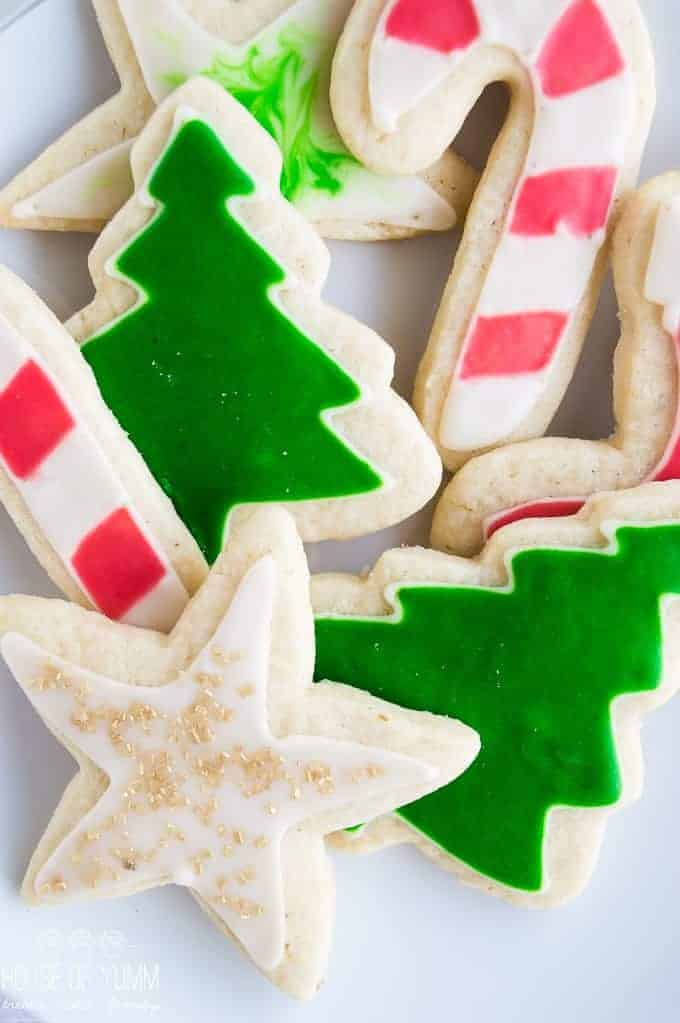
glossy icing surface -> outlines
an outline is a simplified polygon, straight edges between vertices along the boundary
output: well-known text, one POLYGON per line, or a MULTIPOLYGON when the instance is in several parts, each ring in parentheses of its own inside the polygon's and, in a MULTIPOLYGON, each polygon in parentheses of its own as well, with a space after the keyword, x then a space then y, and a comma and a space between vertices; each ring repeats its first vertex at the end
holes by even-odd
POLYGON ((190 120, 177 130, 150 179, 147 190, 159 212, 116 258, 113 270, 135 284, 142 295, 137 306, 86 343, 82 351, 93 369, 104 397, 210 562, 221 552, 229 512, 239 504, 336 498, 377 490, 382 482, 371 466, 342 441, 329 424, 328 412, 357 402, 362 395, 356 382, 287 316, 276 294, 288 275, 241 224, 233 199, 255 195, 256 184, 234 160, 210 126, 202 120, 190 120))
POLYGON ((545 883, 543 851, 547 814, 553 806, 594 807, 613 805, 621 796, 621 779, 611 722, 612 703, 619 695, 656 689, 661 679, 662 647, 660 600, 665 594, 680 594, 680 527, 676 525, 619 528, 613 548, 603 551, 540 549, 517 552, 511 562, 512 582, 506 589, 408 584, 390 588, 387 595, 396 613, 380 618, 318 617, 316 678, 348 682, 405 707, 450 715, 478 730, 483 744, 479 757, 460 779, 400 811, 409 824, 479 873, 519 890, 539 891, 545 883))

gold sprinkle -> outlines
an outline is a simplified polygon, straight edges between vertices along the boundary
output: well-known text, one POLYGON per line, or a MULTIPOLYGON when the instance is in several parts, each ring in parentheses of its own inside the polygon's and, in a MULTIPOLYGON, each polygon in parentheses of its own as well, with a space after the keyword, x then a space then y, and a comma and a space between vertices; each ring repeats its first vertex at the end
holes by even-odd
POLYGON ((192 808, 194 813, 207 827, 210 823, 210 819, 216 812, 218 807, 216 800, 212 799, 204 804, 198 804, 192 808))
POLYGON ((383 769, 375 765, 368 765, 365 767, 357 769, 352 772, 351 777, 353 782, 359 782, 363 781, 367 778, 374 778, 383 775, 384 773, 383 769))
POLYGON ((206 689, 212 689, 220 687, 223 683, 223 678, 219 673, 201 672, 197 672, 194 677, 198 685, 206 689))
POLYGON ((234 713, 232 709, 223 707, 221 703, 215 699, 209 691, 203 691, 196 701, 180 715, 174 719, 169 728, 168 736, 171 742, 190 742, 194 744, 205 744, 215 740, 215 732, 211 726, 212 722, 224 723, 231 720, 234 713))
POLYGON ((129 871, 134 871, 137 869, 138 861, 141 858, 136 849, 132 847, 128 847, 127 849, 115 848, 111 850, 111 855, 118 860, 119 860, 124 870, 129 871))
POLYGON ((42 691, 57 689, 66 689, 70 688, 71 684, 62 671, 63 670, 48 662, 42 666, 42 674, 40 675, 31 682, 31 686, 42 691))
POLYGON ((253 844, 256 848, 261 849, 266 848, 269 844, 267 839, 262 835, 261 835, 254 839, 253 844))
POLYGON ((264 808, 266 813, 272 816, 278 815, 278 808, 274 805, 270 803, 266 803, 264 808))
POLYGON ((185 842, 185 835, 176 825, 171 823, 166 823, 166 829, 171 838, 176 841, 181 842, 185 842))
POLYGON ((235 876, 235 877, 238 884, 243 885, 250 883, 255 880, 256 876, 255 871, 251 868, 240 871, 235 876))
POLYGON ((128 809, 134 811, 154 810, 186 806, 188 801, 181 790, 186 779, 175 772, 173 758, 165 751, 144 754, 137 764, 137 778, 130 783, 123 795, 123 800, 129 800, 128 809), (137 795, 145 801, 141 803, 133 801, 137 795))
POLYGON ((240 785, 242 793, 247 799, 270 790, 276 782, 286 780, 287 776, 282 758, 270 748, 264 748, 250 753, 239 746, 232 749, 232 759, 235 767, 239 768, 243 775, 240 785))
POLYGON ((230 665, 242 659, 243 654, 239 651, 227 651, 215 645, 211 650, 211 655, 214 661, 223 665, 230 665))
POLYGON ((189 859, 195 874, 199 876, 203 873, 205 862, 213 859, 214 855, 210 849, 204 849, 189 859))
POLYGON ((219 752, 210 758, 198 758, 192 761, 192 765, 193 771, 197 774, 212 787, 216 787, 220 785, 224 777, 227 764, 229 760, 229 754, 223 752, 219 752))
POLYGON ((245 844, 245 838, 243 832, 239 830, 233 830, 233 839, 236 844, 241 846, 245 844))
POLYGON ((237 691, 240 697, 244 699, 254 695, 255 691, 255 687, 251 684, 247 684, 239 687, 237 691))
POLYGON ((67 884, 61 876, 56 876, 39 887, 39 893, 42 895, 51 895, 61 893, 67 890, 67 884))
POLYGON ((247 899, 226 895, 222 893, 217 897, 217 901, 226 906, 243 920, 248 920, 263 915, 264 911, 262 906, 247 899))
POLYGON ((313 763, 305 766, 304 771, 304 778, 306 782, 315 786, 319 794, 324 795, 331 795, 335 790, 335 788, 331 769, 328 765, 319 763, 313 763))
POLYGON ((91 734, 97 730, 98 720, 97 715, 91 711, 84 708, 73 713, 70 719, 71 723, 82 732, 91 734))

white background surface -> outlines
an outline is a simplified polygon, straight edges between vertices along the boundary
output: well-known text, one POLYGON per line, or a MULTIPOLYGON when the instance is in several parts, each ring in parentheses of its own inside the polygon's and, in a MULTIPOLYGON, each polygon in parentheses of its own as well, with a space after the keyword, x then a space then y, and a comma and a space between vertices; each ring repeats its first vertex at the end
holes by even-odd
MULTIPOLYGON (((25 1002, 47 1023, 104 1018, 253 1022, 303 1018, 308 1023, 474 1019, 475 1023, 629 1023, 677 1021, 680 1010, 679 936, 680 782, 680 699, 649 720, 644 735, 648 779, 644 800, 613 819, 596 876, 586 894, 569 907, 550 913, 527 913, 466 889, 406 848, 363 859, 337 859, 338 904, 335 943, 328 982, 315 1002, 302 1008, 268 986, 180 889, 164 889, 132 899, 53 910, 30 910, 21 903, 17 890, 29 856, 74 769, 2 667, 0 671, 0 987, 25 1002)), ((0 178, 3 182, 73 122, 115 91, 115 80, 87 0, 48 0, 0 37, 0 178)), ((332 245, 334 262, 325 297, 377 328, 397 349, 399 386, 407 394, 450 263, 455 239, 445 237, 379 246, 332 245)), ((1 232, 0 260, 27 278, 62 317, 84 305, 91 291, 85 263, 91 238, 1 232)), ((674 0, 643 0, 657 51, 660 100, 642 177, 680 166, 680 9, 674 0)), ((607 293, 592 332, 587 352, 554 431, 602 437, 609 429, 611 351, 617 335, 615 303, 607 293)), ((425 542, 429 518, 427 514, 388 534, 345 545, 327 544, 311 552, 312 568, 360 568, 394 542, 425 542)), ((0 592, 54 593, 4 512, 0 512, 0 592)), ((492 101, 466 132, 467 144, 475 148, 497 103, 492 101)), ((21 1015, 0 1001, 0 1022, 7 1023, 21 1015)))

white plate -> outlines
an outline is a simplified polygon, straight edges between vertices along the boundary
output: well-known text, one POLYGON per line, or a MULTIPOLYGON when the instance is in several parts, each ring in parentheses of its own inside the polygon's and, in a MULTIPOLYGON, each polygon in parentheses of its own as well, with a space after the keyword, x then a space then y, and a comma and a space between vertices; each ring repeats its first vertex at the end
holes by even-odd
POLYGON ((3 0, 0 4, 0 30, 4 29, 14 21, 21 17, 35 6, 42 2, 42 0, 3 0))
MULTIPOLYGON (((0 987, 47 1023, 105 1018, 218 1021, 278 1021, 304 1011, 305 1023, 346 1023, 350 1020, 414 1023, 415 1019, 473 1020, 477 1023, 633 1023, 676 1020, 680 995, 676 947, 680 926, 680 901, 675 883, 680 842, 680 760, 675 753, 680 725, 680 701, 658 713, 646 727, 647 788, 644 800, 612 821, 596 877, 586 894, 566 910, 529 914, 465 889, 410 850, 396 849, 364 860, 338 859, 338 917, 330 976, 323 993, 302 1011, 259 978, 182 890, 168 888, 131 899, 55 910, 28 910, 16 894, 28 857, 73 770, 70 760, 51 737, 5 672, 0 668, 0 987)), ((67 126, 115 91, 115 82, 87 0, 48 0, 0 35, 0 180, 5 181, 67 126)), ((377 328, 398 350, 399 385, 407 393, 451 259, 453 240, 440 238, 370 247, 336 243, 327 298, 377 328)), ((91 291, 85 263, 91 238, 1 232, 0 260, 24 275, 63 317, 83 305, 91 291)), ((680 96, 677 54, 680 50, 680 8, 666 0, 648 0, 645 5, 657 49, 661 98, 644 176, 680 166, 680 96)), ((617 334, 616 309, 609 294, 603 301, 582 368, 559 417, 559 430, 606 435, 611 350, 617 334)), ((311 552, 313 568, 359 568, 394 542, 425 542, 427 514, 385 535, 343 545, 327 544, 311 552)), ((6 516, 0 513, 0 592, 53 593, 6 516)), ((23 1018, 20 1010, 0 998, 0 1022, 23 1018)))

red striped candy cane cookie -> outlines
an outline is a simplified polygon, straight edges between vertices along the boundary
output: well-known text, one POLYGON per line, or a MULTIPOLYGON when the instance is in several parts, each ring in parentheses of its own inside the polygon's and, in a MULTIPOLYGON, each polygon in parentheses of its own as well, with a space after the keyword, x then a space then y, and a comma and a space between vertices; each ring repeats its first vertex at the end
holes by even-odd
POLYGON ((359 0, 342 38, 335 63, 332 97, 337 125, 351 149, 373 168, 410 174, 447 148, 486 84, 505 81, 513 94, 510 112, 475 197, 464 236, 416 383, 415 405, 450 468, 455 468, 477 451, 543 434, 560 402, 573 371, 600 285, 604 261, 602 251, 618 195, 634 182, 653 107, 653 66, 646 32, 636 0, 359 0))
POLYGON ((26 285, 4 268, 0 268, 0 497, 40 563, 70 599, 99 610, 114 620, 163 631, 171 630, 205 571, 202 557, 101 398, 91 371, 68 333, 26 285))
POLYGON ((523 519, 572 515, 579 511, 587 497, 595 493, 680 478, 680 173, 674 172, 654 180, 628 199, 613 238, 613 262, 623 332, 615 357, 613 388, 617 429, 608 441, 547 438, 511 445, 469 461, 447 488, 435 515, 433 538, 434 545, 467 554, 480 548, 486 539, 504 525, 523 519))

